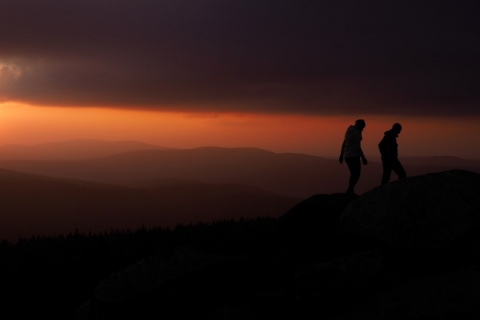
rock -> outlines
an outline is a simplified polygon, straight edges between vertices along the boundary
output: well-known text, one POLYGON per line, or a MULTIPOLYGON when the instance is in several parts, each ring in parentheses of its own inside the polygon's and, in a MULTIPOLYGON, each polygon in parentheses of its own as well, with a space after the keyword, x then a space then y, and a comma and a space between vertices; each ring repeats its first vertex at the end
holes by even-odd
POLYGON ((339 235, 354 235, 373 238, 388 246, 392 246, 406 252, 438 252, 452 243, 457 239, 468 233, 475 233, 479 230, 480 214, 480 175, 476 173, 462 170, 452 170, 412 177, 393 182, 371 190, 353 201, 345 208, 339 220, 337 231, 339 235))
POLYGON ((387 264, 381 255, 374 251, 363 252, 340 258, 327 262, 308 265, 299 270, 295 277, 296 283, 296 299, 305 303, 322 301, 331 303, 341 301, 344 305, 349 299, 358 300, 358 297, 370 292, 379 286, 379 281, 385 273, 387 264))
POLYGON ((298 319, 310 319, 312 311, 316 318, 337 319, 403 319, 413 315, 412 320, 440 316, 440 312, 468 317, 480 313, 474 305, 480 295, 478 291, 480 256, 474 254, 480 249, 480 203, 479 199, 480 175, 469 171, 454 170, 407 178, 376 188, 358 197, 350 197, 343 194, 315 195, 298 204, 279 219, 282 231, 280 244, 240 255, 222 255, 209 253, 187 247, 152 256, 113 274, 99 284, 90 300, 78 309, 77 320, 137 319, 160 317, 167 319, 256 319, 288 317, 298 319), (446 269, 432 269, 417 258, 435 256, 454 261, 452 254, 444 255, 446 248, 467 246, 471 249, 461 251, 472 255, 468 265, 455 264, 446 269), (457 304, 454 300, 470 294, 474 297, 457 304), (416 300, 426 296, 423 304, 408 300, 417 293, 416 300), (443 292, 439 298, 428 288, 435 288, 443 292), (375 308, 382 303, 380 312, 375 308), (466 267, 465 271, 458 271, 460 267, 466 267), (466 287, 469 282, 476 285, 466 287))
POLYGON ((188 247, 179 247, 168 254, 154 255, 142 260, 108 276, 96 287, 92 298, 83 304, 77 311, 76 320, 144 319, 155 316, 170 319, 216 319, 233 318, 233 314, 242 315, 249 319, 254 319, 253 314, 272 314, 278 311, 276 302, 280 299, 285 300, 291 285, 290 277, 292 273, 290 253, 282 248, 269 248, 238 255, 223 255, 206 252, 188 247))
POLYGON ((420 276, 411 276, 399 278, 396 285, 384 288, 361 302, 349 308, 345 308, 330 320, 382 320, 389 319, 400 320, 404 319, 419 320, 437 319, 446 320, 454 319, 471 320, 480 319, 480 277, 479 266, 471 266, 454 271, 437 273, 420 276))
POLYGON ((285 238, 291 243, 295 244, 301 247, 314 243, 318 245, 328 239, 329 241, 334 234, 338 221, 341 214, 350 201, 354 200, 356 196, 350 196, 338 193, 336 194, 320 194, 314 195, 300 202, 280 217, 280 221, 285 238))
POLYGON ((113 274, 107 277, 96 288, 92 298, 79 308, 76 318, 80 320, 107 319, 129 319, 146 317, 155 314, 164 316, 170 319, 180 319, 194 315, 198 316, 213 312, 222 301, 225 296, 230 296, 232 290, 242 291, 242 283, 246 285, 247 258, 223 256, 203 252, 184 247, 175 249, 169 256, 151 256, 113 274))

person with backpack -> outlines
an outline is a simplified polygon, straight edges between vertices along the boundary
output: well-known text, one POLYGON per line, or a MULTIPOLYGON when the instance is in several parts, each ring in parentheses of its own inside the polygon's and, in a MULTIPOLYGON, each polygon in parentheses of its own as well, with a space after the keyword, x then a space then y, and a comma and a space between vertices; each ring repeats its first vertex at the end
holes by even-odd
POLYGON ((367 165, 368 162, 364 155, 363 151, 361 147, 362 136, 362 132, 366 125, 365 121, 361 119, 356 120, 354 125, 349 126, 346 131, 344 140, 342 144, 339 160, 342 165, 344 159, 347 164, 350 174, 348 189, 347 188, 346 194, 350 195, 354 195, 354 189, 360 177, 361 173, 361 165, 367 165))
POLYGON ((398 149, 397 138, 401 131, 402 127, 400 123, 395 123, 390 130, 384 132, 384 138, 379 142, 378 146, 381 156, 383 171, 381 185, 383 185, 389 182, 392 171, 396 173, 399 179, 402 179, 406 177, 406 172, 398 158, 398 149))

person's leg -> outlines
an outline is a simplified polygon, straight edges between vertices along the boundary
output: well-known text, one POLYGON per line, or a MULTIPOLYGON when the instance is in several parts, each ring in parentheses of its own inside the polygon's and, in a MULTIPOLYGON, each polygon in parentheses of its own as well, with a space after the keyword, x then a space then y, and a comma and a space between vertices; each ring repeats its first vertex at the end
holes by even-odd
POLYGON ((348 166, 350 172, 349 185, 347 190, 347 194, 354 194, 354 188, 358 181, 360 177, 361 171, 361 162, 360 157, 355 157, 353 158, 345 158, 345 160, 348 166))
POLYGON ((389 182, 390 180, 392 168, 392 163, 390 159, 382 157, 382 163, 383 171, 382 176, 381 185, 383 185, 389 182))
POLYGON ((392 170, 397 174, 399 180, 400 179, 406 178, 406 172, 402 165, 398 159, 398 158, 393 162, 392 166, 392 170))

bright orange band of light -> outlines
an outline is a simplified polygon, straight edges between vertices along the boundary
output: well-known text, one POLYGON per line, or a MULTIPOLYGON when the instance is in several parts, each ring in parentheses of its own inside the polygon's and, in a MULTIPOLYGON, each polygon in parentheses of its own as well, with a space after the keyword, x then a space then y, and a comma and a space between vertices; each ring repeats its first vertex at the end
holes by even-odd
POLYGON ((0 107, 0 145, 9 144, 30 144, 75 139, 137 140, 165 147, 190 148, 205 146, 240 147, 256 147, 278 152, 298 152, 331 157, 337 156, 346 128, 358 118, 364 118, 368 124, 363 133, 363 149, 367 155, 378 156, 377 143, 394 122, 401 122, 404 128, 398 140, 402 155, 447 155, 471 158, 480 158, 480 139, 477 134, 479 119, 475 118, 446 119, 385 116, 313 116, 266 114, 214 113, 184 113, 152 111, 142 111, 108 108, 35 107, 21 104, 3 103, 0 107))

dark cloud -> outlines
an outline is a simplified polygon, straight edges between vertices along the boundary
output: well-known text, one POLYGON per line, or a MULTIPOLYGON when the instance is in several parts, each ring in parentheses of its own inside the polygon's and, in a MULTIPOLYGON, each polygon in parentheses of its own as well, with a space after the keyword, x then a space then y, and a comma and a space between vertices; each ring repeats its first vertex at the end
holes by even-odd
POLYGON ((434 1, 338 0, 334 1, 220 0, 0 0, 0 99, 22 101, 36 104, 113 106, 178 109, 313 113, 318 114, 360 112, 364 113, 457 114, 479 114, 479 80, 480 32, 475 1, 434 1))

